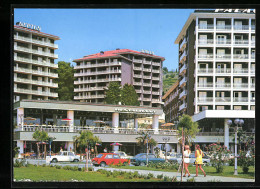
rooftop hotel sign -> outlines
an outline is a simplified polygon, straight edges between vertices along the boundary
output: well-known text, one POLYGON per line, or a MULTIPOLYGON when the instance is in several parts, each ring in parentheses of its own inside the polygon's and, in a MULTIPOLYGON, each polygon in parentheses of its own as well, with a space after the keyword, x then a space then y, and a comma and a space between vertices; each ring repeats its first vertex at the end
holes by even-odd
POLYGON ((215 9, 215 12, 222 13, 255 13, 255 9, 215 9))
POLYGON ((120 112, 124 113, 122 112, 131 113, 142 113, 149 114, 153 114, 156 112, 152 110, 144 110, 132 109, 128 109, 124 108, 126 109, 115 109, 115 112, 120 112))
POLYGON ((42 29, 38 26, 37 26, 30 24, 21 22, 17 22, 16 25, 30 29, 36 30, 39 31, 42 29))

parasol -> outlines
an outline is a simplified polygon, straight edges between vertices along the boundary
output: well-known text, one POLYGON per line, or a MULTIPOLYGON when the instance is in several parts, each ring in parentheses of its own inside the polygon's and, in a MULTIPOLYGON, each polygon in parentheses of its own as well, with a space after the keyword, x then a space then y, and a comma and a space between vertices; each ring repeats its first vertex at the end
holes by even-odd
POLYGON ((162 126, 172 126, 176 124, 171 123, 166 123, 161 125, 162 126))
POLYGON ((101 146, 101 144, 97 143, 96 142, 96 146, 101 146))
POLYGON ((71 121, 71 119, 67 118, 63 119, 60 121, 71 121))
POLYGON ((95 123, 106 123, 104 121, 98 120, 96 121, 93 122, 95 123))
POLYGON ((27 118, 24 118, 24 120, 36 120, 36 118, 29 117, 25 117, 27 118))
POLYGON ((122 144, 116 142, 116 143, 109 144, 112 145, 117 146, 121 146, 122 144))

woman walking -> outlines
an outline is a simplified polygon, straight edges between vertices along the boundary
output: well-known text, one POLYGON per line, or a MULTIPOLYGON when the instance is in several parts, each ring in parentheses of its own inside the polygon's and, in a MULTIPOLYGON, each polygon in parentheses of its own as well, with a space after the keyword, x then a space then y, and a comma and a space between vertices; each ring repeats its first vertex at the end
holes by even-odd
POLYGON ((185 145, 184 148, 185 148, 184 155, 184 163, 185 173, 183 177, 186 177, 186 173, 188 173, 188 177, 190 177, 190 174, 188 168, 190 161, 189 157, 191 153, 191 152, 188 145, 185 145))
POLYGON ((206 177, 206 173, 205 172, 202 168, 201 165, 203 164, 202 159, 202 158, 204 155, 204 154, 200 148, 200 146, 198 145, 196 145, 196 149, 197 149, 195 153, 196 161, 195 160, 196 168, 196 175, 195 177, 199 176, 198 175, 198 166, 203 173, 204 175, 204 177, 206 177))

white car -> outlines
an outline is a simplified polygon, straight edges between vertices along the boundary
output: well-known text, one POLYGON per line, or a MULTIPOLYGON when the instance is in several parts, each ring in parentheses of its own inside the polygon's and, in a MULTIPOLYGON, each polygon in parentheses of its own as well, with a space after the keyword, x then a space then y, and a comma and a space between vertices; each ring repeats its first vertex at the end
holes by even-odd
POLYGON ((130 156, 125 153, 126 152, 120 151, 112 151, 112 153, 115 153, 119 155, 121 157, 119 158, 126 159, 132 159, 133 157, 134 156, 130 156))
POLYGON ((59 162, 67 161, 74 162, 78 162, 80 160, 80 156, 74 154, 74 152, 68 151, 63 151, 61 152, 57 155, 52 156, 50 157, 50 161, 54 163, 59 162))

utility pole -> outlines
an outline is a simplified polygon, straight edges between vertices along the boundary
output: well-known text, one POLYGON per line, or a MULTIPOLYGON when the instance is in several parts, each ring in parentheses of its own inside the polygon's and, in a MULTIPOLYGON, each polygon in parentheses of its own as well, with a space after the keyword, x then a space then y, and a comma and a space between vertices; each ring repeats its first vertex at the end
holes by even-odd
POLYGON ((182 164, 181 177, 181 183, 182 181, 183 176, 184 164, 184 146, 185 142, 184 144, 185 140, 184 142, 185 139, 183 131, 183 126, 182 129, 182 164))

